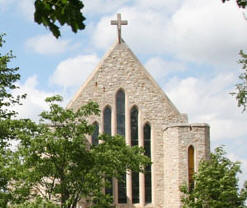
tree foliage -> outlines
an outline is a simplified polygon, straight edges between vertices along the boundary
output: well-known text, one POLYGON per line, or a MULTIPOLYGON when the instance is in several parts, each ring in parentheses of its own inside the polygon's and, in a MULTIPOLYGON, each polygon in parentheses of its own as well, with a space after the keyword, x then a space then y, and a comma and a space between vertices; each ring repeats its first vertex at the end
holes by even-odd
MULTIPOLYGON (((245 8, 247 5, 247 0, 236 0, 237 5, 241 8, 245 8)), ((222 0, 223 4, 224 3, 227 1, 230 1, 228 0, 222 0)))
POLYGON ((25 202, 21 204, 16 204, 8 207, 15 208, 59 208, 59 206, 53 203, 48 201, 44 201, 41 197, 36 197, 35 200, 29 201, 25 201, 25 202))
POLYGON ((240 64, 242 64, 242 68, 243 72, 239 75, 240 83, 236 84, 236 92, 233 92, 230 94, 234 95, 238 103, 238 106, 243 108, 243 111, 245 111, 247 106, 247 54, 245 54, 241 49, 240 54, 241 58, 242 57, 239 61, 240 64))
MULTIPOLYGON (((16 104, 20 104, 21 98, 25 98, 25 95, 20 95, 14 96, 12 91, 18 88, 16 81, 20 80, 20 76, 18 73, 18 67, 12 68, 9 67, 10 62, 14 57, 11 50, 7 54, 2 54, 0 50, 0 206, 1 207, 6 207, 8 202, 11 197, 11 195, 9 191, 8 184, 11 179, 11 163, 13 156, 11 149, 9 147, 9 141, 15 137, 12 131, 18 121, 12 119, 16 114, 12 107, 16 104)), ((3 38, 5 34, 0 34, 0 49, 2 48, 5 42, 3 38)))
MULTIPOLYGON (((88 123, 88 117, 92 115, 97 116, 100 114, 97 103, 92 102, 82 107, 75 112, 69 109, 65 109, 58 104, 63 99, 59 96, 50 97, 46 99, 50 106, 50 110, 41 113, 41 122, 37 124, 29 119, 15 119, 16 112, 11 108, 16 104, 20 104, 21 99, 26 95, 20 95, 14 96, 13 91, 19 87, 15 84, 20 78, 18 72, 18 68, 10 68, 9 63, 14 57, 11 51, 4 55, 0 54, 0 207, 5 208, 44 208, 55 208, 59 207, 66 208, 70 208, 75 207, 78 201, 83 198, 89 202, 91 208, 99 208, 110 207, 112 204, 112 197, 103 193, 104 187, 109 187, 110 183, 104 179, 116 177, 120 180, 122 175, 131 170, 137 172, 144 171, 145 167, 150 164, 150 159, 144 155, 144 149, 137 147, 131 147, 126 145, 124 139, 120 136, 115 136, 103 135, 99 137, 100 143, 96 146, 89 145, 88 138, 94 132, 94 126, 88 123), (9 143, 15 140, 19 141, 18 149, 12 151, 9 143)), ((0 35, 0 48, 4 44, 3 35, 0 35)))
POLYGON ((28 127, 24 130, 19 128, 17 134, 21 142, 19 146, 18 156, 21 161, 18 168, 19 174, 12 186, 16 205, 40 196, 44 202, 52 202, 63 208, 71 208, 76 206, 77 202, 83 198, 89 201, 91 207, 110 207, 112 201, 110 196, 104 195, 102 191, 107 184, 105 178, 114 177, 118 178, 128 170, 132 170, 138 172, 143 171, 145 166, 151 163, 149 158, 144 155, 143 148, 127 146, 123 138, 119 136, 112 137, 107 135, 103 135, 99 138, 102 142, 96 146, 91 146, 86 138, 93 133, 95 127, 87 122, 88 115, 99 115, 98 104, 91 102, 74 112, 69 109, 65 109, 57 103, 62 100, 60 96, 55 96, 46 99, 50 106, 50 110, 41 113, 41 123, 37 125, 30 121, 28 127))
MULTIPOLYGON (((2 120, 10 118, 17 113, 9 108, 15 104, 20 104, 20 99, 26 96, 22 96, 18 95, 19 96, 14 96, 11 91, 18 88, 16 84, 16 82, 20 79, 20 75, 18 73, 19 67, 11 68, 8 66, 10 62, 16 56, 13 56, 12 51, 7 52, 9 53, 3 54, 0 51, 0 119, 2 120)), ((0 34, 0 48, 2 47, 5 42, 3 38, 4 34, 0 34)))
POLYGON ((61 37, 60 29, 58 25, 58 22, 62 27, 65 23, 66 24, 71 27, 71 28, 73 32, 77 32, 78 30, 82 30, 86 27, 85 26, 84 22, 85 18, 82 13, 82 9, 84 6, 81 0, 36 0, 35 3, 35 7, 34 20, 39 24, 43 24, 46 28, 47 26, 57 39, 60 35, 61 37))
MULTIPOLYGON (((241 82, 237 84, 236 83, 236 88, 237 92, 230 93, 235 96, 239 107, 243 107, 243 111, 245 111, 247 106, 247 54, 244 53, 242 49, 240 52, 240 56, 242 57, 239 61, 239 63, 243 65, 242 69, 245 70, 240 74, 239 78, 241 82)), ((247 0, 236 0, 237 5, 241 8, 245 9, 247 5, 247 0)), ((222 0, 223 3, 230 0, 222 0)))
POLYGON ((10 152, 8 151, 4 151, 1 147, 0 152, 0 207, 6 208, 8 201, 9 201, 11 196, 9 192, 8 191, 8 182, 10 179, 8 169, 6 166, 8 166, 9 157, 10 152))
POLYGON ((193 189, 189 191, 186 185, 181 187, 181 191, 185 194, 182 198, 183 208, 224 208, 228 207, 235 208, 246 208, 245 202, 247 197, 247 181, 243 188, 239 191, 237 174, 241 172, 240 169, 240 163, 231 161, 225 157, 225 153, 222 147, 215 148, 215 153, 211 153, 209 160, 205 160, 201 161, 199 166, 198 171, 194 176, 194 181, 195 185, 193 189))
MULTIPOLYGON (((235 96, 238 103, 238 107, 243 107, 243 111, 245 111, 247 106, 247 54, 244 53, 242 49, 240 52, 241 59, 239 61, 240 65, 241 63, 242 65, 243 72, 240 74, 239 78, 241 82, 235 85, 236 87, 236 91, 238 92, 232 92, 231 94, 235 96)), ((247 5, 247 0, 236 0, 237 5, 241 8, 245 9, 247 5)), ((230 0, 222 0, 223 3, 230 0)))

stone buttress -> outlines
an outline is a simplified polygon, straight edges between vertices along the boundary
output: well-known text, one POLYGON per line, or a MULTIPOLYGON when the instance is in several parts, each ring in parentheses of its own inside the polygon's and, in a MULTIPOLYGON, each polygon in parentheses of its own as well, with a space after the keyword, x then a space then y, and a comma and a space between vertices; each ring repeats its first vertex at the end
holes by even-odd
POLYGON ((164 177, 164 207, 169 208, 178 208, 182 206, 180 199, 181 197, 180 186, 186 183, 188 186, 189 182, 189 147, 193 147, 194 172, 198 169, 199 162, 203 159, 208 159, 210 151, 209 128, 208 124, 174 124, 167 126, 164 130, 164 177))

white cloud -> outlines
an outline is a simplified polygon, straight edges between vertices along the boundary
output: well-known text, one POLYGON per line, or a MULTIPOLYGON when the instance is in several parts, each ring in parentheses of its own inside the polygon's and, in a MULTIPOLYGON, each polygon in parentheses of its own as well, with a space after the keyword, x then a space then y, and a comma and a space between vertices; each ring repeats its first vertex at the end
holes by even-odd
POLYGON ((95 55, 79 55, 79 56, 72 58, 67 59, 61 62, 57 67, 55 71, 51 77, 50 80, 52 83, 63 87, 64 88, 72 87, 76 87, 80 86, 94 69, 99 61, 99 58, 95 55))
POLYGON ((85 6, 85 13, 90 14, 95 16, 97 14, 105 14, 110 13, 122 7, 126 2, 131 1, 129 0, 123 0, 119 1, 111 0, 84 0, 83 2, 85 6))
POLYGON ((45 34, 47 35, 42 35, 31 38, 26 41, 26 47, 31 49, 38 53, 46 55, 56 54, 65 52, 68 49, 70 41, 68 40, 61 40, 56 39, 53 35, 49 34, 45 34))
POLYGON ((18 0, 18 6, 20 9, 20 10, 24 16, 28 19, 32 21, 34 20, 34 0, 18 0))
POLYGON ((156 0, 152 1, 146 0, 136 0, 136 5, 141 8, 146 9, 150 9, 158 11, 165 11, 170 14, 175 11, 175 10, 179 8, 179 7, 182 3, 182 1, 178 0, 169 0, 163 1, 165 0, 156 0))
POLYGON ((116 13, 116 11, 124 7, 128 6, 133 7, 137 6, 144 9, 154 9, 160 11, 160 10, 164 11, 165 9, 166 13, 168 10, 169 12, 173 11, 181 4, 181 0, 165 0, 167 1, 159 0, 155 0, 151 1, 147 0, 134 0, 136 1, 126 0, 117 1, 113 0, 84 0, 85 9, 85 13, 92 15, 107 14, 112 13, 116 13))
POLYGON ((92 43, 96 48, 100 48, 105 50, 107 48, 112 44, 116 36, 114 33, 115 32, 116 34, 116 29, 114 25, 114 29, 110 24, 110 22, 114 17, 115 16, 111 16, 109 17, 103 17, 96 26, 96 28, 92 36, 92 43))
POLYGON ((15 7, 18 13, 19 12, 25 17, 30 20, 33 21, 34 7, 34 0, 0 0, 0 10, 5 10, 5 11, 11 8, 15 7))
POLYGON ((16 0, 0 0, 0 12, 2 10, 6 10, 9 6, 10 5, 16 0))
POLYGON ((123 19, 129 20, 129 25, 122 28, 123 37, 135 52, 142 54, 148 54, 152 53, 161 54, 169 54, 186 61, 218 65, 231 66, 235 65, 237 55, 240 49, 244 47, 247 43, 246 35, 247 31, 246 22, 243 17, 241 10, 236 6, 236 2, 231 1, 224 4, 220 1, 210 0, 206 2, 202 0, 186 0, 184 1, 175 1, 171 6, 169 1, 162 1, 148 2, 136 1, 132 4, 127 4, 112 15, 102 17, 96 27, 92 40, 96 47, 105 50, 116 38, 116 30, 115 26, 110 26, 110 19, 115 18, 116 13, 121 12, 123 19))
POLYGON ((175 78, 171 80, 165 85, 164 90, 175 104, 181 112, 188 113, 190 122, 205 122, 210 124, 211 130, 211 138, 213 141, 216 140, 233 139, 244 136, 247 137, 246 120, 246 116, 237 108, 236 103, 233 97, 228 93, 232 91, 231 83, 235 82, 233 74, 227 73, 223 74, 220 74, 210 80, 201 79, 193 77, 189 77, 184 79, 175 78))
POLYGON ((183 71, 184 71, 186 67, 183 63, 179 62, 171 61, 164 61, 162 58, 158 57, 154 57, 152 58, 151 58, 146 62, 145 67, 154 78, 154 79, 158 81, 163 79, 168 74, 172 72, 183 71))
POLYGON ((246 176, 247 170, 247 159, 239 156, 235 153, 232 153, 232 152, 227 155, 227 156, 230 160, 234 162, 239 161, 241 164, 241 168, 242 174, 240 174, 239 179, 240 179, 239 184, 240 184, 240 188, 242 188, 244 183, 244 181, 246 181, 247 180, 246 176))
MULTIPOLYGON (((166 17, 157 12, 151 10, 147 10, 139 8, 133 7, 125 7, 117 11, 117 13, 122 13, 122 19, 128 19, 128 26, 122 26, 122 35, 123 39, 127 41, 127 42, 131 47, 134 51, 142 53, 149 53, 152 51, 163 51, 163 50, 160 44, 162 43, 163 37, 159 31, 160 26, 166 24, 166 17)), ((93 35, 92 41, 96 48, 105 49, 109 47, 117 37, 116 26, 110 25, 110 20, 116 19, 116 14, 109 16, 104 16, 99 22, 96 26, 96 29, 93 35)))
POLYGON ((168 40, 174 44, 169 47, 169 50, 173 50, 176 55, 186 60, 197 62, 212 63, 216 63, 218 64, 222 62, 230 63, 237 60, 232 60, 243 46, 247 44, 246 35, 247 31, 246 24, 241 12, 237 7, 235 2, 228 2, 225 4, 219 1, 207 1, 207 2, 195 0, 187 0, 180 9, 175 12, 172 17, 167 30, 169 35, 168 40))
POLYGON ((20 89, 16 90, 14 93, 17 95, 23 94, 27 94, 27 97, 22 102, 23 105, 17 106, 16 105, 14 109, 19 113, 19 117, 22 118, 29 118, 35 120, 33 121, 37 121, 39 120, 39 116, 38 116, 42 111, 47 110, 48 110, 48 105, 44 102, 45 98, 51 96, 55 95, 55 92, 47 92, 43 90, 39 90, 37 87, 38 83, 37 76, 35 75, 30 77, 26 80, 24 84, 19 84, 20 89))

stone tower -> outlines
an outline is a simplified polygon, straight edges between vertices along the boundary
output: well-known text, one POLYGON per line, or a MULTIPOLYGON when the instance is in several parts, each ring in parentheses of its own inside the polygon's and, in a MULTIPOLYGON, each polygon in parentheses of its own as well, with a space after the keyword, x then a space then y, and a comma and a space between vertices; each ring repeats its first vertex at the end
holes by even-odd
MULTIPOLYGON (((118 20, 111 23, 118 26, 118 39, 104 57, 68 105, 68 108, 77 109, 91 100, 96 101, 99 105, 101 112, 101 116, 89 118, 91 123, 97 124, 99 133, 108 132, 113 135, 120 134, 124 135, 127 144, 132 146, 134 140, 136 145, 142 146, 148 151, 153 163, 145 175, 141 173, 137 175, 126 174, 126 184, 120 184, 113 178, 113 188, 114 204, 120 208, 130 207, 147 208, 177 208, 181 207, 180 198, 181 194, 179 190, 180 185, 184 183, 193 184, 192 175, 197 169, 200 160, 208 157, 210 151, 209 128, 208 124, 189 124, 186 116, 180 113, 162 90, 146 70, 126 44, 121 37, 121 25, 126 25, 128 21, 122 21, 120 15, 118 15, 118 20), (138 135, 138 138, 133 139, 134 135, 138 135)), ((81 207, 87 207, 82 204, 81 207)))

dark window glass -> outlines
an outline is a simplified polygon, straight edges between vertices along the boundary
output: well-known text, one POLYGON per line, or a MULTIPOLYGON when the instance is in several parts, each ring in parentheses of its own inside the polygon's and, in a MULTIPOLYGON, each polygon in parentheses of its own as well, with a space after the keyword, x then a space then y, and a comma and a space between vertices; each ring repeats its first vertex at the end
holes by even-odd
POLYGON ((121 182, 119 179, 118 182, 118 203, 127 203, 127 199, 126 188, 126 175, 123 175, 122 178, 121 182))
POLYGON ((94 127, 94 131, 92 135, 92 145, 98 145, 98 141, 99 131, 99 126, 97 122, 95 122, 93 123, 94 127))
POLYGON ((134 106, 131 110, 131 146, 138 145, 138 111, 136 107, 134 106))
POLYGON ((132 203, 139 203, 139 173, 137 172, 132 172, 132 203))
MULTIPOLYGON (((117 134, 124 136, 125 136, 125 94, 123 90, 119 90, 117 93, 116 98, 116 102, 117 120, 117 134)), ((118 181, 118 203, 127 203, 126 188, 126 175, 123 175, 121 180, 118 181)))
MULTIPOLYGON (((151 203, 152 201, 152 182, 151 177, 152 173, 151 172, 151 165, 150 165, 145 168, 145 203, 151 203)), ((144 143, 145 155, 149 157, 151 157, 151 128, 149 124, 147 122, 144 127, 144 143)))
MULTIPOLYGON (((134 106, 131 110, 131 116, 130 114, 131 122, 131 146, 138 145, 138 109, 134 106)), ((139 203, 139 173, 135 172, 132 172, 132 203, 139 203)))
POLYGON ((193 177, 194 173, 194 147, 192 146, 190 146, 188 150, 188 167, 189 183, 189 190, 192 191, 194 187, 194 181, 193 177))
MULTIPOLYGON (((104 122, 103 120, 104 126, 104 133, 107 133, 105 134, 111 135, 111 108, 108 106, 104 109, 103 116, 104 122)), ((106 180, 107 186, 105 188, 105 194, 107 194, 112 196, 113 194, 113 187, 112 178, 107 177, 105 180, 106 180)))
POLYGON ((151 157, 151 128, 149 124, 145 124, 144 129, 144 143, 145 155, 149 157, 151 157))
POLYGON ((125 94, 123 90, 119 90, 117 93, 116 100, 117 116, 117 134, 124 136, 125 136, 125 94))
POLYGON ((151 203, 152 201, 152 190, 151 185, 152 187, 151 174, 151 170, 148 171, 148 169, 146 169, 145 174, 145 203, 151 203))
POLYGON ((104 133, 109 134, 107 135, 111 135, 111 111, 110 107, 107 106, 104 110, 103 116, 104 118, 104 133))

